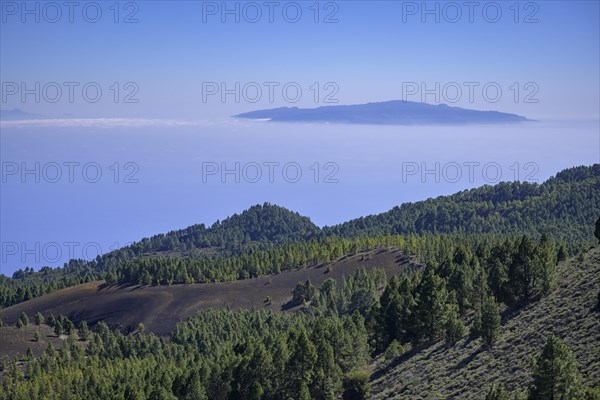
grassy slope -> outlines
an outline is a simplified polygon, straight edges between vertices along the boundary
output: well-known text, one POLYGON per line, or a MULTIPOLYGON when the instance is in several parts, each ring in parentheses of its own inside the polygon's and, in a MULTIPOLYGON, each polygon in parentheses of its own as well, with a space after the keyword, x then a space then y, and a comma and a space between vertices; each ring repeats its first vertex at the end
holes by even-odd
POLYGON ((36 312, 62 314, 77 322, 85 319, 90 325, 102 320, 113 326, 119 326, 127 330, 133 329, 142 321, 146 330, 161 335, 169 334, 177 322, 194 314, 196 310, 204 308, 267 308, 279 310, 291 299, 291 291, 298 282, 308 279, 318 288, 326 278, 331 277, 341 282, 342 276, 353 275, 359 267, 383 267, 388 277, 411 264, 398 249, 373 251, 343 258, 331 264, 331 272, 327 273, 324 265, 303 269, 288 271, 275 275, 231 282, 204 284, 161 286, 104 287, 103 282, 95 282, 64 289, 5 309, 0 311, 0 318, 6 323, 13 325, 22 312, 26 312, 32 321, 36 312), (270 306, 264 302, 267 296, 273 297, 270 306))
POLYGON ((465 339, 449 349, 443 343, 438 343, 426 348, 406 354, 388 364, 379 365, 373 377, 373 399, 445 399, 449 398, 466 399, 482 399, 492 383, 502 382, 509 391, 524 390, 530 382, 531 370, 530 360, 539 353, 547 337, 552 333, 564 340, 575 353, 583 380, 586 385, 600 386, 600 312, 594 310, 600 285, 600 247, 596 247, 587 254, 583 264, 574 259, 561 264, 558 269, 559 285, 555 291, 543 299, 524 308, 517 313, 503 318, 502 335, 492 350, 482 349, 480 340, 472 341, 465 339))

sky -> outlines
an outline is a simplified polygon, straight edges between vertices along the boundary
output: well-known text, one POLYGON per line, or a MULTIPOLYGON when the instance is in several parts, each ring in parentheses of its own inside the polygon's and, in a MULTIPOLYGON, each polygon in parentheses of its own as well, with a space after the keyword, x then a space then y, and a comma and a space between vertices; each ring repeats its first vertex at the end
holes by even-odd
POLYGON ((0 122, 0 273, 10 275, 21 267, 60 266, 70 258, 91 258, 142 238, 199 223, 209 224, 265 201, 280 205, 310 217, 318 226, 337 224, 357 217, 386 211, 397 205, 507 180, 541 182, 565 168, 600 162, 600 9, 598 1, 467 1, 447 2, 377 1, 168 1, 75 1, 0 1, 0 110, 18 109, 47 119, 0 122), (385 101, 403 100, 515 113, 537 121, 517 126, 424 127, 262 124, 228 118, 239 113, 274 107, 312 107, 385 101), (271 183, 265 170, 259 183, 222 174, 226 168, 295 164, 301 168, 302 180, 293 182, 280 172, 271 183), (205 165, 219 166, 220 172, 205 178, 205 165), (449 179, 444 172, 459 166, 459 179, 449 179), (475 179, 470 179, 465 165, 478 165, 475 179), (418 168, 420 173, 406 176, 406 167, 418 168), (490 180, 487 167, 500 173, 490 180))
POLYGON ((72 9, 60 2, 15 2, 3 0, 1 29, 2 109, 14 108, 49 116, 204 119, 223 117, 253 109, 286 106, 312 107, 336 104, 351 104, 397 99, 443 103, 477 109, 493 109, 521 114, 533 118, 597 118, 599 105, 599 1, 488 2, 406 2, 402 1, 268 2, 145 1, 141 2, 76 2, 72 9), (27 87, 36 94, 21 96, 27 87))

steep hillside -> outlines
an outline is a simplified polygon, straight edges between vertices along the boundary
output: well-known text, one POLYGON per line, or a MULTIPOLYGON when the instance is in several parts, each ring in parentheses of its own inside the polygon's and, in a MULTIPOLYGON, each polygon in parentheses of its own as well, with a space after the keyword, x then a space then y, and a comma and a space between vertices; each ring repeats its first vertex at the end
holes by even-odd
POLYGON ((37 312, 47 315, 51 313, 64 315, 76 323, 84 319, 91 325, 101 320, 111 325, 127 331, 133 330, 140 322, 144 323, 147 331, 162 335, 168 335, 178 322, 192 315, 199 309, 216 308, 263 308, 275 310, 287 309, 287 304, 291 297, 292 290, 298 282, 308 279, 318 288, 328 277, 341 281, 342 277, 353 275, 359 267, 372 268, 381 266, 389 277, 412 265, 410 261, 397 249, 391 249, 358 254, 351 257, 345 257, 328 265, 320 265, 309 268, 287 271, 280 274, 231 282, 184 285, 156 286, 108 286, 102 281, 89 283, 68 288, 1 310, 0 317, 5 323, 14 325, 23 311, 32 317, 37 312), (271 296, 271 303, 267 304, 265 300, 267 296, 271 296))
POLYGON ((490 386, 501 382, 509 392, 525 390, 531 379, 531 361, 541 350, 548 335, 553 334, 563 339, 574 352, 584 383, 589 386, 600 386, 600 312, 594 309, 600 287, 600 247, 596 247, 587 254, 583 262, 572 259, 559 265, 559 286, 554 292, 514 313, 503 316, 501 337, 491 350, 483 348, 480 340, 463 339, 454 346, 449 347, 442 342, 410 352, 387 364, 383 362, 377 366, 372 378, 374 399, 483 399, 490 386))

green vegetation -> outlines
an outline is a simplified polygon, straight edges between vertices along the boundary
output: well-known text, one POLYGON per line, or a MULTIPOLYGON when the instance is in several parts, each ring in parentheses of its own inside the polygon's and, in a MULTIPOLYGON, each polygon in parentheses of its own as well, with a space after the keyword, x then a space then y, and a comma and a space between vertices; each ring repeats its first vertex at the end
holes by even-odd
POLYGON ((234 313, 224 310, 201 311, 197 316, 179 324, 173 333, 169 343, 152 335, 123 336, 100 322, 84 347, 82 342, 64 343, 58 353, 52 346, 40 357, 29 360, 25 373, 11 366, 6 369, 6 375, 0 385, 2 391, 10 398, 40 398, 61 399, 66 397, 87 398, 173 398, 210 399, 255 398, 260 394, 265 398, 300 398, 307 393, 311 399, 328 399, 343 391, 351 392, 365 388, 359 370, 367 362, 367 341, 363 318, 357 313, 340 318, 335 316, 324 317, 316 314, 281 314, 264 311, 241 311, 234 313), (81 371, 95 371, 82 376, 81 371))
POLYGON ((589 223, 595 220, 600 213, 600 191, 598 187, 600 180, 600 163, 589 167, 584 166, 567 169, 560 172, 540 185, 520 182, 506 182, 464 191, 450 196, 444 196, 414 203, 406 203, 385 213, 356 219, 342 224, 325 229, 326 234, 348 237, 363 235, 445 233, 495 233, 502 234, 525 233, 538 236, 541 232, 548 232, 555 240, 566 241, 586 241, 591 239, 594 227, 589 223))
MULTIPOLYGON (((307 218, 278 206, 268 204, 258 205, 208 227, 202 224, 144 239, 125 248, 111 252, 92 261, 71 260, 62 268, 52 269, 44 266, 38 273, 29 268, 17 271, 10 279, 0 274, 0 309, 70 286, 105 278, 110 282, 132 284, 159 284, 192 283, 242 279, 323 262, 354 252, 322 251, 330 246, 325 239, 338 240, 401 235, 405 237, 447 234, 462 236, 487 234, 492 236, 526 234, 536 239, 545 231, 553 240, 561 243, 557 257, 562 260, 586 247, 594 231, 590 224, 600 213, 600 163, 592 166, 567 169, 540 185, 515 182, 483 187, 415 203, 408 203, 382 214, 360 218, 335 226, 320 229, 307 218)), ((551 290, 554 278, 549 270, 544 279, 544 290, 551 290)))
MULTIPOLYGON (((552 335, 564 343, 572 353, 581 387, 585 394, 578 398, 584 400, 593 399, 600 387, 600 318, 596 309, 598 286, 600 282, 600 246, 590 250, 582 263, 573 257, 557 267, 557 287, 550 293, 527 303, 507 308, 505 304, 497 303, 502 311, 502 321, 499 333, 491 347, 486 346, 483 340, 464 337, 454 345, 439 341, 432 344, 410 347, 397 363, 388 364, 379 359, 371 381, 374 400, 390 398, 407 399, 417 398, 438 399, 456 398, 477 400, 486 398, 492 388, 495 393, 500 383, 510 399, 526 399, 533 382, 536 369, 532 364, 540 365, 540 356, 544 351, 545 344, 552 335)), ((465 323, 475 324, 475 311, 468 311, 465 323)), ((564 360, 563 365, 573 365, 564 360)))
POLYGON ((492 346, 499 336, 501 327, 501 321, 499 309, 493 296, 488 296, 483 303, 481 314, 481 336, 485 344, 489 346, 492 346))
MULTIPOLYGON (((250 310, 231 312, 225 309, 200 311, 196 316, 178 324, 168 342, 151 334, 124 335, 99 322, 92 333, 82 321, 76 334, 72 322, 63 316, 35 316, 36 321, 45 320, 51 326, 80 339, 64 341, 58 352, 51 343, 41 356, 26 355, 24 368, 18 368, 16 360, 4 360, 0 380, 0 393, 9 398, 79 398, 164 398, 225 399, 250 398, 273 399, 286 398, 333 399, 339 396, 348 399, 365 398, 370 392, 381 393, 380 385, 372 387, 369 362, 383 353, 388 361, 405 354, 405 347, 410 349, 405 363, 410 363, 417 342, 428 344, 432 337, 436 344, 443 336, 450 345, 444 345, 444 351, 464 351, 464 330, 450 339, 451 322, 465 324, 470 318, 461 317, 454 290, 447 292, 447 279, 440 276, 441 264, 430 263, 423 271, 407 271, 399 277, 394 276, 388 281, 382 269, 360 270, 339 282, 328 278, 313 294, 311 303, 300 312, 290 313, 250 310), (389 342, 384 348, 378 341, 389 342)), ((583 393, 585 389, 572 354, 565 344, 551 336, 543 350, 536 350, 536 363, 531 373, 530 398, 545 398, 549 386, 572 393, 583 393)), ((499 308, 493 296, 488 294, 477 307, 481 309, 482 332, 489 332, 496 344, 489 351, 485 345, 477 354, 500 351, 506 336, 499 328, 499 308)), ((506 385, 478 387, 487 391, 488 399, 507 399, 506 385)), ((450 253, 464 257, 470 253, 463 245, 457 245, 450 253)), ((583 282, 590 280, 570 265, 565 267, 583 282)), ((589 255, 594 261, 600 257, 600 250, 589 255)), ((561 281, 553 296, 564 290, 561 281)), ((304 288, 311 284, 303 280, 298 286, 304 288)), ((555 313, 549 313, 548 318, 554 323, 555 313)), ((567 288, 576 294, 581 287, 567 288)), ((433 376, 428 376, 431 383, 437 382, 433 376)))
MULTIPOLYGON (((265 278, 258 309, 207 309, 176 325, 169 338, 157 337, 135 318, 128 335, 101 322, 74 319, 29 311, 36 326, 27 331, 31 318, 18 307, 7 329, 15 330, 32 346, 49 343, 42 355, 29 348, 25 355, 0 361, 0 398, 236 399, 352 399, 398 397, 456 398, 496 400, 517 399, 593 399, 598 397, 600 324, 598 320, 600 248, 590 248, 592 233, 600 237, 600 218, 591 226, 600 211, 600 165, 567 169, 543 184, 503 183, 395 208, 388 212, 321 229, 299 214, 265 203, 206 228, 203 224, 149 238, 89 262, 73 261, 62 269, 33 272, 29 267, 10 278, 0 277, 0 303, 5 307, 78 282, 105 277, 108 284, 135 285, 171 285, 231 281, 317 266, 323 275, 315 286, 305 274, 284 288, 290 291, 281 313, 272 309, 273 286, 265 278), (392 248, 414 263, 388 277, 384 269, 371 266, 337 280, 331 263, 352 256, 367 262, 372 252, 392 248), (576 253, 577 260, 562 261, 576 253)), ((167 289, 137 287, 130 290, 167 289)))
POLYGON ((583 390, 573 354, 566 344, 552 334, 548 339, 541 353, 536 361, 533 374, 533 382, 529 393, 528 400, 542 400, 549 399, 572 400, 580 399, 583 394, 583 390))

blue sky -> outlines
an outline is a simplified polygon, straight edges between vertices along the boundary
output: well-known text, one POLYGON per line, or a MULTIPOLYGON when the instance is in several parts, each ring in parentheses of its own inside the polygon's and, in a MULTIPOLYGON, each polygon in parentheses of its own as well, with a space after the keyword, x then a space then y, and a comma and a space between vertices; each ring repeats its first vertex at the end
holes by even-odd
POLYGON ((538 184, 566 167, 599 162, 600 12, 598 1, 483 2, 321 1, 279 2, 161 2, 77 2, 71 18, 64 2, 28 2, 0 0, 0 109, 17 108, 36 114, 60 118, 54 121, 0 121, 0 156, 3 174, 0 186, 0 244, 18 244, 18 252, 0 257, 0 273, 10 274, 20 267, 61 266, 67 259, 36 261, 28 250, 60 243, 99 244, 105 251, 145 237, 199 223, 210 224, 258 203, 272 202, 309 216, 319 225, 331 225, 364 215, 386 211, 399 204, 452 193, 491 182, 482 178, 452 182, 413 178, 406 183, 401 179, 404 163, 425 166, 471 163, 502 166, 502 180, 522 180, 534 165, 538 184), (540 121, 518 126, 470 127, 393 127, 265 124, 225 119, 231 115, 256 109, 290 106, 308 107, 381 101, 396 99, 445 103, 464 107, 517 113, 540 121), (280 178, 274 183, 201 182, 202 163, 262 163, 273 162, 302 164, 306 181, 292 185, 280 178), (78 175, 74 182, 36 182, 32 176, 4 175, 5 165, 43 168, 72 162, 101 165, 103 180, 92 184, 78 175), (312 183, 312 166, 331 163, 339 168, 339 184, 312 183), (122 183, 128 163, 137 165, 139 182, 132 185, 122 183), (259 7, 262 16, 254 23, 250 22, 259 7), (121 175, 114 181, 115 164, 121 175), (223 87, 231 92, 221 99, 223 87), (271 23, 268 5, 274 6, 271 23), (474 4, 472 16, 466 4, 474 4), (100 89, 97 102, 90 101, 100 89))
MULTIPOLYGON (((1 47, 2 82, 24 82, 29 86, 54 82, 98 83, 104 92, 98 103, 87 103, 76 88, 73 104, 67 101, 66 91, 57 103, 42 100, 37 104, 30 95, 24 103, 18 95, 4 96, 1 106, 50 115, 70 114, 87 117, 147 117, 200 119, 225 116, 258 108, 323 105, 326 83, 333 82, 338 91, 333 98, 344 104, 404 98, 403 83, 414 82, 432 88, 454 82, 464 89, 455 104, 467 107, 515 112, 536 118, 597 117, 599 104, 599 6, 597 1, 567 2, 511 2, 475 2, 472 18, 463 2, 344 1, 319 3, 318 23, 314 23, 315 13, 314 2, 277 2, 271 24, 265 2, 227 2, 227 8, 239 10, 237 23, 235 14, 227 14, 223 23, 223 2, 172 2, 150 1, 134 3, 121 2, 116 24, 113 2, 98 2, 102 14, 97 23, 86 22, 83 9, 90 2, 82 2, 73 12, 74 23, 69 23, 69 9, 61 6, 62 17, 52 24, 56 10, 39 5, 39 24, 34 13, 26 16, 23 24, 21 2, 2 2, 1 47), (223 104, 218 95, 202 99, 203 82, 225 83, 230 88, 252 82, 260 84, 264 91, 257 103, 246 101, 244 95, 237 104, 231 94, 223 104), (298 83, 303 92, 298 103, 287 102, 279 89, 275 89, 274 103, 269 102, 264 82, 298 83), (486 101, 481 88, 488 83, 497 83, 503 92, 498 102, 486 101), (123 96, 134 90, 122 88, 127 81, 136 83, 138 104, 122 103, 123 96), (115 103, 110 87, 116 81, 121 87, 119 102, 115 103), (473 103, 469 102, 466 82, 476 82, 473 103), (298 4, 303 14, 295 24, 285 21, 293 18, 298 4), (310 88, 315 81, 321 89, 318 101, 310 88), (255 16, 256 4, 263 14, 256 23, 248 22, 255 16), (423 5, 439 12, 425 15, 423 5), (528 93, 537 103, 524 103, 528 93), (123 23, 129 14, 137 23, 123 23), (324 23, 329 14, 338 23, 324 23), (515 81, 520 88, 516 99, 515 81)), ((436 102, 432 94, 424 98, 419 92, 408 100, 436 102)), ((87 6, 85 17, 95 18, 95 8, 87 6)), ((458 98, 453 93, 438 100, 458 98)), ((28 7, 34 9, 36 2, 30 2, 28 7)))

